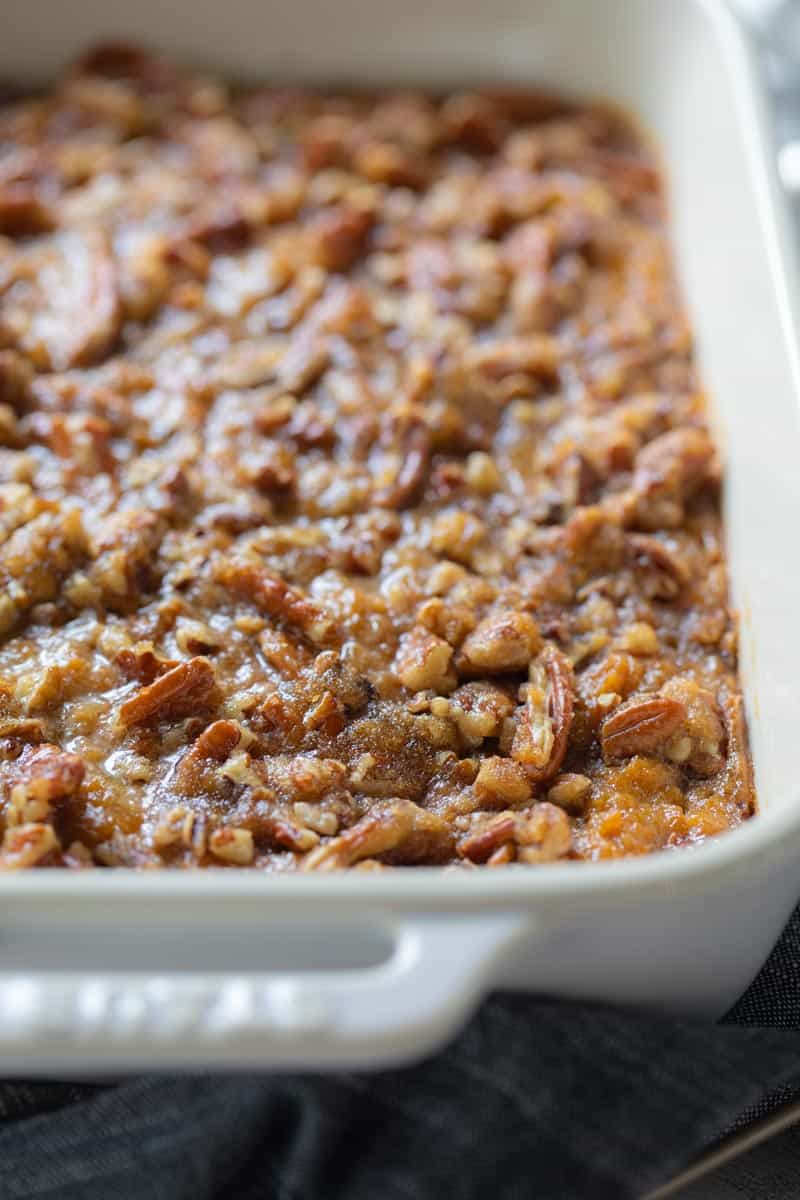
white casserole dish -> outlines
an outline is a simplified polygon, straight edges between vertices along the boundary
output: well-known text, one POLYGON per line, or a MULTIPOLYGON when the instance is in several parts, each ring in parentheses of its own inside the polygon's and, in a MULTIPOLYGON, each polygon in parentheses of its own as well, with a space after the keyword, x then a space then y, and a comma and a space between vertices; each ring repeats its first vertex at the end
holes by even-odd
POLYGON ((728 536, 734 596, 742 618, 742 658, 761 815, 742 829, 708 844, 641 860, 453 874, 430 869, 365 875, 269 877, 248 873, 33 872, 0 876, 0 1073, 22 1074, 189 1067, 367 1067, 420 1056, 451 1035, 484 993, 495 986, 719 1016, 744 988, 767 954, 800 891, 800 805, 795 690, 800 674, 800 573, 792 555, 792 527, 800 496, 794 257, 750 47, 719 0, 526 0, 449 0, 388 6, 365 0, 340 0, 331 16, 319 0, 170 0, 86 0, 68 5, 26 0, 0 46, 0 74, 45 78, 93 38, 127 35, 241 74, 447 85, 480 80, 518 81, 608 98, 636 112, 661 146, 670 190, 676 251, 728 462, 728 536))

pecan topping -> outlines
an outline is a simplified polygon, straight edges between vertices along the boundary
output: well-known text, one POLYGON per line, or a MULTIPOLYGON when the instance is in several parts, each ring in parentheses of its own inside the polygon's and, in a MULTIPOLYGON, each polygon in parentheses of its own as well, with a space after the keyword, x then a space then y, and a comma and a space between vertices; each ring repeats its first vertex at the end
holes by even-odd
POLYGON ((122 43, 88 52, 47 91, 0 92, 0 221, 0 836, 0 866, 226 867, 280 872, 450 864, 467 869, 635 854, 707 838, 754 812, 719 505, 720 470, 669 254, 658 169, 631 124, 604 106, 500 88, 438 95, 234 84, 122 43))

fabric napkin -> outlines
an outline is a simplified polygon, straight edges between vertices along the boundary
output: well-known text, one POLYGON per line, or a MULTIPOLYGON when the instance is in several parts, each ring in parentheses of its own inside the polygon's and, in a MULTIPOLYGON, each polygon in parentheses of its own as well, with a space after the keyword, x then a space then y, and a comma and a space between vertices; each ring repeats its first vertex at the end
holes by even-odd
MULTIPOLYGON (((752 1119, 800 1086, 800 907, 761 974, 725 1021, 719 1025, 506 994, 489 999, 454 1044, 430 1060, 408 1068, 366 1075, 142 1078, 107 1088, 54 1083, 0 1084, 0 1197, 4 1200, 92 1200, 443 1200, 474 1200, 488 1196, 511 1200, 636 1200, 677 1173, 740 1118, 752 1119)), ((799 1193, 772 1191, 775 1200, 799 1193)))

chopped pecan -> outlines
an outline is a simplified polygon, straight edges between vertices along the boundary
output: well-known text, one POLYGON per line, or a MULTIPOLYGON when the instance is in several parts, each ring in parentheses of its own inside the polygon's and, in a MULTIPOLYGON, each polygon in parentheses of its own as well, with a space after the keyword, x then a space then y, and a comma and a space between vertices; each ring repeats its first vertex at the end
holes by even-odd
POLYGON ((205 729, 197 738, 192 749, 201 758, 211 758, 221 762, 226 760, 242 739, 242 729, 236 722, 229 720, 217 720, 205 729))
POLYGON ((121 650, 117 656, 115 661, 127 679, 136 681, 142 684, 151 684, 156 679, 178 665, 177 660, 159 657, 151 647, 144 646, 121 650))
POLYGON ((60 849, 60 843, 52 826, 45 823, 32 822, 7 829, 0 845, 0 869, 21 869, 37 865, 60 849))
POLYGON ((394 669, 401 683, 412 691, 428 689, 443 690, 453 686, 455 679, 450 670, 450 664, 453 652, 452 647, 444 640, 435 635, 422 626, 417 626, 401 638, 400 645, 395 660, 394 669))
POLYGON ((498 149, 504 136, 505 124, 499 108, 488 95, 476 93, 462 93, 448 97, 441 109, 442 138, 475 151, 489 153, 498 149))
POLYGON ((16 530, 0 549, 0 582, 4 588, 0 599, 0 633, 7 633, 24 614, 38 604, 56 599, 67 573, 85 558, 87 551, 86 539, 81 518, 77 510, 60 512, 43 512, 16 530))
POLYGON ((357 171, 371 181, 378 183, 385 183, 391 186, 417 188, 422 187, 426 179, 426 173, 418 156, 389 142, 372 141, 366 144, 357 151, 354 158, 354 165, 357 171))
POLYGON ((486 807, 502 807, 523 802, 531 797, 531 782, 523 766, 511 759, 498 756, 491 756, 481 760, 481 764, 474 783, 476 795, 486 807))
POLYGON ((525 670, 542 645, 537 624, 533 617, 525 611, 502 610, 485 617, 465 639, 456 661, 457 669, 463 673, 488 672, 492 673, 525 670))
POLYGON ((561 808, 546 802, 536 803, 525 816, 518 819, 516 839, 519 846, 518 859, 523 862, 534 864, 554 861, 565 857, 569 854, 572 844, 572 836, 569 818, 561 808))
POLYGON ((591 790, 591 779, 584 775, 572 773, 564 773, 559 776, 548 790, 547 797, 550 802, 564 808, 571 813, 582 813, 584 809, 586 800, 591 790))
POLYGON ((11 780, 10 799, 22 822, 40 820, 46 817, 51 806, 74 795, 83 781, 85 773, 85 764, 78 755, 64 751, 59 747, 49 743, 35 746, 27 746, 15 763, 11 780))
POLYGON ((702 483, 716 480, 714 446, 708 434, 702 429, 688 427, 664 433, 646 444, 637 456, 633 484, 634 507, 633 520, 645 529, 672 528, 678 526, 682 521, 685 503, 702 483))
POLYGON ((165 519, 152 512, 141 509, 134 509, 111 515, 101 526, 92 546, 93 561, 85 574, 93 593, 84 600, 80 580, 74 579, 68 587, 67 593, 78 608, 92 602, 99 596, 105 606, 113 611, 126 612, 138 606, 142 594, 154 585, 158 577, 158 554, 166 529, 165 519))
POLYGON ((705 777, 716 774, 726 764, 726 733, 719 706, 715 697, 711 692, 688 679, 681 677, 673 677, 662 686, 661 695, 666 696, 682 705, 686 715, 663 751, 667 758, 687 767, 696 774, 705 777))
POLYGON ((230 827, 223 827, 212 831, 208 841, 208 849, 213 856, 221 860, 239 866, 249 865, 254 859, 254 842, 252 832, 244 828, 230 827))
POLYGON ((326 689, 312 704, 307 710, 303 718, 303 726, 307 729, 321 729, 327 736, 334 736, 344 728, 344 707, 338 698, 330 691, 326 689))
POLYGON ((532 864, 553 861, 568 856, 572 845, 572 837, 569 819, 563 810, 548 802, 540 802, 527 809, 512 813, 502 813, 460 841, 456 849, 459 856, 474 862, 486 862, 501 846, 510 845, 515 847, 518 860, 532 864))
POLYGON ((370 814, 339 836, 324 842, 316 849, 307 855, 302 864, 302 871, 321 870, 326 871, 345 868, 364 858, 371 858, 395 849, 410 835, 414 827, 416 806, 406 800, 383 806, 375 806, 370 814))
POLYGON ((532 782, 543 782, 552 778, 559 771, 565 755, 573 718, 574 701, 572 671, 564 655, 553 647, 547 647, 540 660, 531 666, 531 681, 528 686, 525 702, 519 716, 511 747, 511 756, 524 765, 532 782))
POLYGON ((477 681, 466 683, 455 690, 448 700, 448 714, 455 722, 462 738, 468 747, 478 746, 484 738, 499 736, 504 720, 511 715, 514 709, 514 703, 505 691, 488 682, 477 681))
MULTIPOLYGON (((277 372, 280 385, 288 391, 300 396, 317 381, 329 365, 330 357, 327 344, 315 331, 300 327, 292 337, 285 353, 280 361, 277 372)), ((289 425, 290 430, 297 424, 298 416, 296 411, 289 425)))
POLYGON ((215 706, 219 695, 213 668, 208 659, 196 657, 171 669, 123 703, 119 711, 119 724, 124 727, 146 724, 152 721, 173 720, 203 712, 215 706))
POLYGON ((603 722, 600 735, 603 753, 606 758, 616 758, 649 753, 664 745, 678 729, 686 717, 686 709, 680 701, 664 695, 639 695, 621 705, 603 722))
POLYGON ((315 645, 325 645, 337 640, 338 632, 335 621, 318 606, 299 591, 286 583, 282 578, 256 563, 243 559, 222 559, 216 566, 215 575, 218 582, 238 595, 252 600, 261 611, 299 630, 315 645))
POLYGON ((503 813, 475 832, 460 840, 457 847, 458 856, 474 862, 485 862, 499 848, 514 841, 517 827, 517 816, 513 813, 503 813))
POLYGON ((1 718, 0 723, 0 742, 17 743, 40 743, 45 741, 47 734, 46 726, 41 719, 33 718, 1 718))

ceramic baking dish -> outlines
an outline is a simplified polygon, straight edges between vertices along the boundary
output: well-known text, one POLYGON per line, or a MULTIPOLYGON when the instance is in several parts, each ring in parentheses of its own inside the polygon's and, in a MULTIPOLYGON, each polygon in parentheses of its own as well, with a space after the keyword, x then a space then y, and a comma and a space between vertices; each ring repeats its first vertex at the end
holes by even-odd
POLYGON ((800 582, 794 526, 800 503, 795 269, 761 94, 747 43, 724 4, 713 0, 525 0, 442 0, 390 6, 367 0, 338 0, 334 13, 319 0, 137 0, 86 0, 68 5, 26 0, 0 44, 0 74, 46 78, 68 57, 99 36, 131 36, 246 76, 429 84, 435 86, 488 80, 533 83, 611 99, 636 113, 661 148, 669 186, 676 253, 728 462, 727 525, 735 603, 741 612, 742 658, 761 814, 745 827, 712 843, 633 861, 455 873, 431 869, 361 875, 272 877, 251 873, 32 872, 0 876, 0 1072, 22 1074, 187 1067, 368 1067, 422 1055, 451 1035, 484 993, 498 986, 718 1016, 746 985, 769 951, 800 890, 800 812, 798 711, 800 582))

